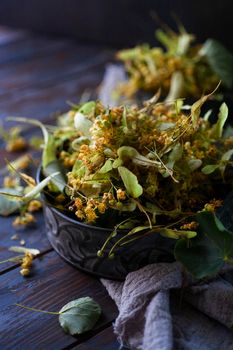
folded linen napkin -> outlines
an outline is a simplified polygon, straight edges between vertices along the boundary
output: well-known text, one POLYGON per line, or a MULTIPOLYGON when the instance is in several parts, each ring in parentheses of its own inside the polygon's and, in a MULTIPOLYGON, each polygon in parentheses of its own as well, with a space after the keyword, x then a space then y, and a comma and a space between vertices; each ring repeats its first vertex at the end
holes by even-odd
POLYGON ((174 349, 195 350, 228 350, 233 349, 233 330, 229 327, 233 326, 233 269, 224 270, 217 278, 202 282, 190 280, 184 283, 184 277, 181 265, 176 263, 161 263, 149 265, 137 271, 129 273, 126 278, 125 282, 119 282, 102 279, 101 281, 117 304, 119 310, 119 314, 114 324, 114 330, 121 345, 133 350, 170 350, 174 349))

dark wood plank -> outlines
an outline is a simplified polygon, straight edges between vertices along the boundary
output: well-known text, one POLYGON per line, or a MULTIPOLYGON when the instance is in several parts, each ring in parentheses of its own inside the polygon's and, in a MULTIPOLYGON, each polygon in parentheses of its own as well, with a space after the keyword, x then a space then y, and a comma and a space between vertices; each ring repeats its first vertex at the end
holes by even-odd
POLYGON ((0 119, 4 120, 5 117, 15 115, 19 115, 44 120, 52 114, 69 109, 66 101, 70 100, 75 103, 79 102, 80 97, 85 90, 93 91, 101 81, 104 71, 104 62, 102 61, 96 64, 93 68, 87 71, 85 70, 80 71, 79 77, 75 76, 69 77, 69 81, 61 81, 54 85, 45 87, 41 89, 32 88, 32 89, 16 93, 14 97, 0 101, 0 119))
POLYGON ((120 345, 116 338, 116 336, 113 332, 113 330, 112 325, 104 330, 82 344, 72 347, 72 350, 119 350, 120 345))
MULTIPOLYGON (((105 344, 118 346, 110 327, 117 313, 116 307, 104 288, 98 280, 80 272, 64 262, 53 252, 46 237, 43 213, 36 213, 37 225, 17 231, 11 225, 13 217, 1 218, 1 225, 0 248, 1 261, 15 255, 7 250, 12 245, 19 245, 19 241, 11 240, 12 236, 16 233, 26 241, 26 246, 40 249, 43 258, 38 257, 34 261, 33 275, 24 279, 19 273, 19 266, 14 263, 0 264, 1 326, 0 349, 33 349, 58 349, 71 348, 80 344, 91 346, 89 341, 93 338, 99 344, 101 349, 103 344, 97 334, 101 332, 105 338, 105 344), (20 303, 32 307, 58 311, 63 305, 71 300, 82 296, 92 296, 102 307, 103 313, 94 330, 78 337, 73 337, 65 334, 59 325, 57 316, 35 313, 16 307, 14 303, 20 303)), ((65 101, 70 99, 77 104, 83 92, 87 90, 93 93, 102 79, 105 64, 112 54, 109 50, 81 45, 69 40, 56 40, 43 37, 27 35, 0 44, 0 119, 10 115, 21 115, 34 118, 53 123, 56 111, 62 112, 70 108, 65 101)), ((8 154, 4 149, 4 145, 1 141, 0 148, 0 182, 6 173, 4 169, 4 157, 13 160, 18 154, 8 154)), ((27 125, 22 133, 28 138, 41 132, 38 129, 27 125)), ((38 153, 33 152, 33 158, 37 159, 38 153)))
POLYGON ((40 88, 50 86, 59 81, 63 81, 78 75, 84 70, 88 70, 97 63, 104 62, 106 61, 106 55, 110 60, 110 51, 100 49, 93 46, 75 45, 66 45, 68 46, 54 52, 48 52, 46 56, 27 59, 23 62, 0 68, 0 98, 3 99, 4 97, 11 96, 19 90, 33 87, 40 88))
MULTIPOLYGON (((24 97, 24 101, 19 100, 19 106, 15 102, 5 104, 5 108, 11 108, 15 109, 15 113, 13 111, 9 114, 21 114, 25 115, 20 107, 23 105, 26 109, 30 108, 29 103, 33 109, 31 116, 46 120, 49 123, 54 123, 54 118, 50 118, 52 121, 48 121, 48 113, 49 105, 53 113, 51 105, 55 108, 55 104, 61 103, 61 109, 65 109, 68 107, 65 102, 64 98, 65 92, 69 91, 74 97, 74 91, 80 90, 79 96, 84 89, 79 85, 82 83, 86 86, 96 86, 101 77, 100 70, 95 69, 95 74, 92 72, 84 76, 78 81, 69 81, 64 84, 57 85, 52 88, 47 88, 31 95, 29 99, 24 97), (41 102, 35 101, 39 97, 45 100, 46 105, 41 106, 41 102), (48 102, 48 106, 47 103, 47 98, 51 98, 48 102), (88 84, 88 79, 90 79, 90 84, 88 84), (53 98, 55 100, 52 104, 53 98)), ((8 251, 9 247, 13 245, 19 245, 19 241, 12 241, 11 238, 17 232, 21 240, 24 239, 27 247, 34 247, 39 249, 42 253, 50 248, 49 244, 44 233, 45 229, 42 215, 38 215, 38 223, 33 227, 22 229, 18 232, 12 225, 14 217, 4 218, 1 219, 2 225, 2 230, 0 243, 1 261, 6 260, 14 255, 8 251)), ((0 166, 2 166, 0 180, 7 173, 4 169, 5 159, 6 158, 12 161, 23 153, 8 154, 4 149, 4 144, 2 143, 2 148, 0 152, 1 157, 0 162, 0 166)), ((30 138, 32 136, 40 134, 39 128, 32 127, 21 124, 26 129, 23 134, 26 138, 30 138)), ((10 262, 0 264, 0 272, 3 272, 10 267, 12 267, 17 264, 10 262)), ((38 159, 39 161, 39 156, 35 157, 35 153, 33 153, 33 159, 38 159)), ((101 64, 99 68, 103 68, 101 64)))
POLYGON ((58 350, 87 340, 105 328, 110 326, 117 314, 117 310, 115 305, 108 295, 105 289, 98 280, 85 274, 80 272, 61 260, 54 251, 45 255, 41 261, 35 261, 34 275, 24 279, 19 273, 19 269, 17 268, 5 274, 0 277, 0 284, 1 306, 0 312, 1 326, 0 349, 8 350, 20 350, 24 349, 31 350, 39 349, 54 350, 58 350), (101 318, 93 331, 77 337, 73 337, 64 333, 58 323, 58 317, 55 315, 50 315, 29 311, 15 306, 15 302, 32 307, 52 311, 58 311, 63 305, 72 300, 83 296, 89 296, 95 299, 101 306, 103 311, 101 318))
POLYGON ((25 40, 25 37, 27 37, 28 33, 22 30, 14 30, 7 28, 9 27, 0 26, 0 47, 7 47, 7 45, 11 44, 14 42, 19 41, 23 39, 25 40))
MULTIPOLYGON (((8 250, 12 246, 20 246, 20 240, 25 240, 25 246, 29 248, 34 248, 39 249, 42 254, 52 248, 46 236, 46 231, 42 211, 35 214, 37 222, 31 226, 26 227, 17 229, 12 226, 12 223, 16 215, 10 216, 6 218, 1 218, 0 221, 1 228, 0 251, 0 260, 1 262, 15 256, 20 254, 11 252, 8 250), (18 239, 16 240, 10 239, 17 233, 18 239)), ((8 269, 18 265, 17 263, 13 262, 6 262, 0 264, 0 274, 5 273, 8 269)))
POLYGON ((43 57, 50 52, 60 50, 63 48, 67 47, 67 43, 69 40, 56 39, 48 37, 42 36, 38 36, 27 33, 25 35, 18 40, 9 42, 5 45, 0 45, 0 61, 1 67, 8 65, 7 66, 21 62, 23 63, 25 60, 34 58, 35 57, 43 57))
MULTIPOLYGON (((19 246, 21 240, 25 240, 25 246, 32 248, 37 248, 43 253, 51 248, 46 236, 46 232, 43 215, 42 211, 35 213, 34 214, 36 221, 33 225, 26 227, 21 227, 15 228, 12 224, 15 218, 18 214, 7 216, 9 217, 0 217, 1 232, 0 239, 0 260, 1 262, 10 258, 18 254, 10 252, 9 248, 14 245, 19 246), (17 235, 18 237, 16 240, 11 238, 17 235)), ((17 154, 15 153, 7 153, 3 148, 0 152, 0 188, 3 184, 3 179, 9 172, 6 167, 5 159, 12 161, 24 153, 17 154)), ((27 173, 35 178, 35 176, 37 169, 36 164, 39 164, 39 151, 35 151, 30 153, 33 164, 26 170, 26 174, 27 173)), ((6 262, 4 263, 0 263, 0 275, 9 269, 19 264, 12 262, 6 262)))

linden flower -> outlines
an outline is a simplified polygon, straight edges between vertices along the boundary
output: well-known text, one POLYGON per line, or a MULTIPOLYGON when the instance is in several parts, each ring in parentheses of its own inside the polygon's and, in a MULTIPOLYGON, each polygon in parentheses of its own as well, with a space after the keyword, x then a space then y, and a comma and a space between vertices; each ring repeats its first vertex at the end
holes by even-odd
POLYGON ((9 152, 17 152, 25 150, 27 148, 27 144, 24 138, 22 137, 18 137, 14 139, 7 142, 6 146, 6 150, 9 152))
POLYGON ((196 221, 192 221, 192 222, 184 224, 180 227, 180 229, 187 230, 196 230, 198 227, 198 223, 196 221))
POLYGON ((42 207, 42 203, 39 201, 37 200, 34 200, 30 201, 30 202, 27 209, 30 212, 34 212, 40 210, 42 207))
POLYGON ((20 273, 21 273, 22 276, 28 276, 30 273, 30 269, 32 265, 33 261, 33 255, 29 252, 25 252, 25 254, 22 260, 20 273))
POLYGON ((75 213, 75 214, 78 218, 82 220, 83 219, 85 218, 85 215, 83 211, 81 210, 77 210, 75 213))
POLYGON ((13 226, 17 227, 20 226, 28 225, 35 222, 36 221, 35 217, 31 214, 26 212, 26 213, 23 214, 23 215, 16 217, 14 221, 13 222, 13 226))
POLYGON ((105 213, 105 212, 107 208, 106 204, 103 202, 99 203, 97 206, 98 210, 101 214, 105 213))
POLYGON ((15 188, 18 184, 19 186, 19 182, 18 179, 10 176, 6 176, 5 178, 4 176, 3 185, 4 187, 9 188, 15 188))
POLYGON ((124 190, 120 189, 118 189, 117 192, 117 199, 121 201, 125 200, 126 198, 126 194, 124 190))
POLYGON ((87 222, 92 223, 93 221, 94 223, 97 218, 97 216, 94 209, 89 206, 85 208, 84 211, 86 215, 87 222))
POLYGON ((82 209, 83 208, 83 204, 81 199, 80 198, 76 198, 74 204, 77 209, 82 209))
POLYGON ((217 208, 221 207, 223 203, 223 200, 218 200, 214 199, 212 200, 208 203, 205 204, 204 209, 204 210, 212 212, 215 212, 217 208))

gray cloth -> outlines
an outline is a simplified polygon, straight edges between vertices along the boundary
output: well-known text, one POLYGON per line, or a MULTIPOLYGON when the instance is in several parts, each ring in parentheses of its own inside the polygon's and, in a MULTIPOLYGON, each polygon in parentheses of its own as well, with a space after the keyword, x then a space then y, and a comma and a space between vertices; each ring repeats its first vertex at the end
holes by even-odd
POLYGON ((161 263, 149 265, 137 271, 128 274, 124 283, 102 279, 102 283, 107 289, 109 294, 115 301, 120 311, 114 325, 114 330, 121 345, 133 350, 170 350, 174 349, 193 350, 228 350, 233 349, 233 332, 230 328, 233 324, 233 269, 226 274, 222 274, 217 278, 203 282, 191 281, 185 281, 185 288, 181 264, 176 263, 161 263))

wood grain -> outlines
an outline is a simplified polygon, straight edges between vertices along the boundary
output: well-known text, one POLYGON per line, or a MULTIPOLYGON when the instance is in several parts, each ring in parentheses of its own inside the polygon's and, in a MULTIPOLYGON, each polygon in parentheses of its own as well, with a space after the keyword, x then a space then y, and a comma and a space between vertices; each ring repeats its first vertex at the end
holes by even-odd
MULTIPOLYGON (((118 349, 118 344, 110 326, 117 315, 117 308, 98 279, 80 272, 63 261, 51 248, 46 236, 43 213, 36 213, 37 224, 18 231, 12 227, 12 217, 0 218, 0 261, 15 255, 8 250, 11 245, 19 245, 19 240, 11 240, 12 236, 17 233, 20 239, 24 239, 27 247, 39 248, 42 256, 34 259, 34 267, 30 277, 24 278, 19 274, 20 269, 18 263, 10 263, 0 264, 0 349, 7 350, 31 350, 44 349, 49 350, 70 349, 78 347, 82 349, 92 349, 95 343, 95 349, 118 349), (59 325, 57 316, 38 313, 30 311, 17 307, 14 303, 20 303, 27 306, 53 311, 59 311, 62 306, 72 300, 84 296, 91 296, 101 305, 103 311, 102 316, 93 330, 81 336, 75 337, 65 334, 59 325)), ((0 48, 0 118, 3 125, 5 117, 11 115, 31 117, 49 123, 54 123, 56 112, 62 112, 68 109, 67 100, 77 103, 85 90, 90 92, 91 97, 95 95, 95 91, 101 81, 106 64, 112 57, 112 51, 100 47, 88 46, 66 39, 54 39, 22 33, 17 37, 2 41, 0 48)), ((5 158, 13 160, 23 153, 14 153, 8 154, 5 150, 4 142, 0 139, 0 182, 6 174, 5 165, 5 158)), ((27 139, 40 134, 39 129, 28 125, 23 125, 23 134, 27 139)), ((39 160, 39 155, 37 151, 29 150, 34 160, 39 160)), ((15 123, 4 123, 9 127, 15 123)))
POLYGON ((80 272, 64 262, 54 251, 45 255, 41 261, 35 261, 34 273, 31 277, 23 278, 19 273, 19 269, 17 268, 1 276, 0 284, 1 306, 0 314, 1 324, 1 334, 5 336, 0 336, 0 348, 5 350, 32 349, 62 349, 69 345, 80 343, 112 323, 117 313, 116 306, 107 294, 105 289, 98 280, 80 272), (103 311, 101 318, 98 322, 94 330, 83 336, 75 337, 65 334, 59 325, 57 316, 38 313, 15 306, 15 302, 28 306, 45 310, 54 311, 59 311, 63 305, 72 300, 84 296, 89 296, 95 299, 101 306, 103 311))
MULTIPOLYGON (((74 350, 119 350, 119 344, 113 332, 113 327, 111 326, 99 333, 92 338, 86 341, 85 343, 84 343, 71 348, 74 350)), ((124 347, 120 349, 124 350, 124 347)))

